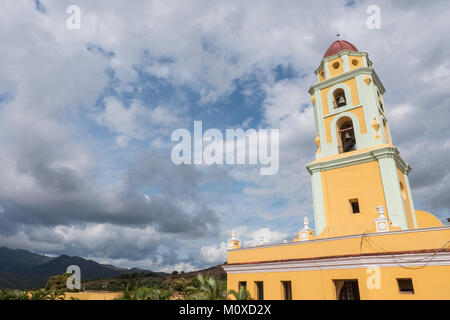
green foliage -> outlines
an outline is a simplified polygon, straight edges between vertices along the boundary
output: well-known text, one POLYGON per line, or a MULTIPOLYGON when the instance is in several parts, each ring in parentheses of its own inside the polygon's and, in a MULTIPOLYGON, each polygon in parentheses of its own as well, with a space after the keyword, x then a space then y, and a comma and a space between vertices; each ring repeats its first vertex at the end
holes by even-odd
POLYGON ((157 288, 139 287, 131 291, 127 287, 122 297, 118 299, 125 300, 169 300, 173 294, 173 290, 166 290, 157 288))
POLYGON ((63 300, 65 299, 65 295, 64 291, 60 289, 54 290, 47 290, 43 288, 44 289, 41 289, 29 292, 30 298, 30 300, 63 300))
POLYGON ((0 290, 0 300, 28 300, 29 298, 28 293, 23 291, 17 290, 0 290))
POLYGON ((127 289, 127 285, 130 290, 135 288, 142 287, 150 287, 148 288, 156 287, 169 289, 163 286, 164 278, 156 273, 133 273, 131 274, 123 274, 111 279, 94 280, 83 283, 83 287, 87 290, 100 291, 98 290, 119 291, 123 291, 127 289))
POLYGON ((47 290, 43 288, 42 289, 31 291, 9 290, 0 290, 0 300, 65 300, 65 294, 63 290, 47 290))
POLYGON ((194 300, 226 300, 226 282, 221 280, 217 280, 213 277, 209 277, 205 278, 200 272, 197 276, 199 286, 197 287, 193 286, 187 289, 192 293, 188 298, 194 300))
MULTIPOLYGON (((68 279, 71 275, 70 273, 66 273, 62 275, 58 275, 50 277, 47 283, 44 288, 47 290, 67 290, 67 284, 66 284, 68 279)), ((77 290, 72 290, 75 291, 79 291, 77 290)))
POLYGON ((235 300, 253 300, 249 292, 245 287, 241 286, 241 288, 237 291, 233 290, 229 290, 228 294, 234 297, 235 300))

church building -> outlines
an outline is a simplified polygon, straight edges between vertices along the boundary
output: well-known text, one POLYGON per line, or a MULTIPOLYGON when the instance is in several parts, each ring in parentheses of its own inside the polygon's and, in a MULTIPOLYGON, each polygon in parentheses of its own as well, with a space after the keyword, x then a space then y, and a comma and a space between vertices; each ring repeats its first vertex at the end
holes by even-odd
POLYGON ((282 300, 325 299, 351 300, 390 299, 450 299, 450 226, 444 226, 440 220, 430 213, 415 209, 408 177, 411 167, 402 158, 398 150, 393 144, 383 96, 385 89, 366 52, 360 52, 353 44, 339 39, 329 47, 315 72, 318 81, 309 89, 313 106, 317 149, 315 160, 305 167, 311 175, 315 230, 310 229, 308 218, 304 218, 304 227, 299 230, 298 237, 290 242, 242 248, 234 233, 228 243, 228 260, 223 267, 227 274, 228 289, 239 290, 243 285, 254 299, 282 300))

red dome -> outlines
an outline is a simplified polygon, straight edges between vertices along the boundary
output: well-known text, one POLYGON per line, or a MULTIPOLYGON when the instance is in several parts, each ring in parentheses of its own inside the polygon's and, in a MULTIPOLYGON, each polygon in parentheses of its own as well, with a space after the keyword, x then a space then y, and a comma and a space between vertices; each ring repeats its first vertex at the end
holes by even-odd
POLYGON ((351 43, 344 40, 338 40, 331 44, 331 45, 326 52, 324 56, 324 58, 334 55, 340 52, 341 51, 346 50, 351 51, 358 52, 358 49, 352 44, 351 43))

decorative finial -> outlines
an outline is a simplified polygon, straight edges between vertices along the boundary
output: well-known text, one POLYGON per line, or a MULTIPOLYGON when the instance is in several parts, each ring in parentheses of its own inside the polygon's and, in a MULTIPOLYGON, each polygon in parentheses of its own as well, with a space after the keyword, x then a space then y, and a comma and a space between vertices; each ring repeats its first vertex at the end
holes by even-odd
POLYGON ((385 210, 383 206, 379 206, 376 208, 378 213, 380 216, 380 217, 384 217, 385 210))
POLYGON ((304 229, 309 229, 309 220, 307 216, 305 216, 303 220, 304 224, 304 229))
POLYGON ((228 249, 230 250, 240 248, 240 242, 237 238, 236 240, 236 232, 234 228, 231 233, 231 239, 228 240, 228 249))
POLYGON ((375 218, 375 223, 377 232, 388 232, 390 227, 390 221, 384 216, 385 210, 383 206, 379 206, 376 208, 379 215, 379 216, 376 220, 375 218))

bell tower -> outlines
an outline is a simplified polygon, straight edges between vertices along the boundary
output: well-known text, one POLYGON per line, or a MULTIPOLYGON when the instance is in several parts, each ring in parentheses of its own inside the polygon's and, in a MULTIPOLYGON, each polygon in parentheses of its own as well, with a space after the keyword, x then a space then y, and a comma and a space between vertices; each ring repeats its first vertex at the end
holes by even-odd
POLYGON ((314 109, 317 151, 316 160, 307 165, 307 169, 311 175, 312 182, 316 236, 325 237, 376 232, 375 221, 379 216, 376 208, 381 206, 386 208, 385 215, 391 225, 390 230, 402 230, 418 228, 408 178, 411 167, 403 161, 397 149, 392 142, 383 96, 385 89, 374 69, 367 53, 361 52, 352 44, 346 41, 337 40, 329 47, 316 71, 317 81, 309 90, 314 109))

